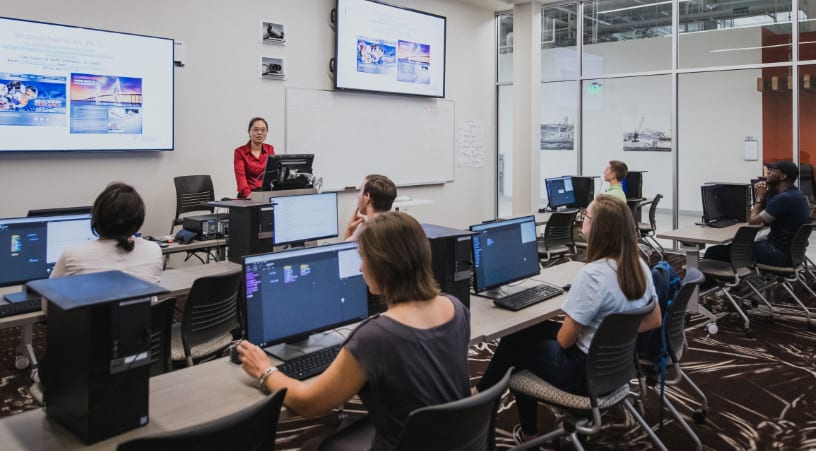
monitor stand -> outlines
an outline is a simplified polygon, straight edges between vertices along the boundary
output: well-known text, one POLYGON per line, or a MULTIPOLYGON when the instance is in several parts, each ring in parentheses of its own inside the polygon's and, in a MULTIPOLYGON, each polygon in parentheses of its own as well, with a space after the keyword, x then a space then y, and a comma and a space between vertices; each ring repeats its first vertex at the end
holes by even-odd
POLYGON ((311 335, 306 339, 291 343, 285 343, 271 346, 263 349, 265 352, 283 361, 286 361, 296 357, 323 349, 334 345, 341 344, 345 339, 338 334, 331 332, 311 335))
POLYGON ((480 296, 492 299, 500 299, 528 289, 529 287, 520 283, 513 285, 505 285, 480 292, 476 293, 479 297, 480 296))

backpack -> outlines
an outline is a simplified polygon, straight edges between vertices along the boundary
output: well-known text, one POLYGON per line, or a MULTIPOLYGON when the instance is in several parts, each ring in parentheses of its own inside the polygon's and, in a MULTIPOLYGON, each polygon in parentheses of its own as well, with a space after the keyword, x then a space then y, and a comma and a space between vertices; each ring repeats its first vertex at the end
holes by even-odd
MULTIPOLYGON (((651 272, 661 313, 661 317, 664 317, 668 303, 674 299, 680 288, 680 281, 679 277, 670 264, 663 259, 652 267, 651 272)), ((661 335, 661 328, 657 328, 646 332, 640 333, 637 342, 637 350, 639 357, 652 361, 658 361, 663 353, 661 335)))

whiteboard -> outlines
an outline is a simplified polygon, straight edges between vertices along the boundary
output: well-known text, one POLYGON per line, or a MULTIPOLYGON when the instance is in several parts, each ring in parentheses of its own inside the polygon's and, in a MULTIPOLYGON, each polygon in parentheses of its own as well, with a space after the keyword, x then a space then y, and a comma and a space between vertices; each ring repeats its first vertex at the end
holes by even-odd
POLYGON ((388 176, 399 186, 446 183, 454 180, 454 102, 448 100, 291 88, 286 89, 286 153, 315 153, 314 174, 323 179, 323 190, 340 190, 358 187, 366 175, 374 173, 388 176))

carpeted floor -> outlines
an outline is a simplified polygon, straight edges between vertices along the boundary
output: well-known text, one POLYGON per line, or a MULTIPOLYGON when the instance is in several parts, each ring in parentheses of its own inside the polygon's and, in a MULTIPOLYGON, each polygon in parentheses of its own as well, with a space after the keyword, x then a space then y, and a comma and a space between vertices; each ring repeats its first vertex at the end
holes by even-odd
MULTIPOLYGON (((740 320, 732 314, 718 320, 719 332, 711 337, 707 334, 699 317, 694 317, 688 332, 689 350, 683 357, 683 368, 708 396, 709 410, 705 424, 695 426, 690 415, 698 403, 684 384, 668 391, 668 395, 700 437, 706 449, 718 450, 731 449, 816 449, 816 333, 805 327, 802 321, 777 318, 774 322, 752 317, 752 327, 756 338, 745 338, 740 320)), ((39 407, 28 394, 29 378, 28 371, 14 369, 14 349, 19 339, 19 328, 0 330, 0 417, 39 407)), ((587 449, 653 449, 652 444, 630 416, 619 410, 604 417, 605 429, 586 443, 587 449)), ((338 426, 338 415, 334 414, 315 419, 292 419, 279 424, 278 449, 296 449, 308 438, 327 434, 338 426)), ((518 421, 513 398, 508 392, 503 398, 497 421, 498 448, 505 449, 512 447, 511 429, 518 421)), ((693 442, 678 425, 667 416, 664 430, 659 435, 670 450, 693 449, 693 442)), ((469 358, 473 385, 478 380, 496 345, 492 342, 472 347, 469 358)), ((648 422, 656 424, 658 417, 658 397, 651 391, 645 403, 648 422)), ((357 399, 346 404, 343 414, 351 420, 365 413, 357 399)), ((541 406, 540 431, 553 429, 553 416, 541 406)), ((41 355, 44 341, 44 327, 37 326, 34 331, 36 352, 41 355)), ((672 256, 669 261, 676 266, 682 265, 682 256, 672 256)), ((807 305, 816 307, 816 299, 801 296, 807 305)), ((716 312, 728 308, 715 302, 712 307, 716 312)))

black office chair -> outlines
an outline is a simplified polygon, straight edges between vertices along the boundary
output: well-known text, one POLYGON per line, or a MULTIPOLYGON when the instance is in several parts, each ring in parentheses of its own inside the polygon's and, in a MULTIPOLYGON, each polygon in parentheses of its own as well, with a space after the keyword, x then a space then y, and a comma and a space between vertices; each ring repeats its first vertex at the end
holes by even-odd
POLYGON ((199 278, 193 284, 185 303, 182 322, 173 326, 172 348, 171 353, 174 364, 185 362, 187 366, 215 357, 225 350, 236 336, 241 336, 238 306, 238 298, 242 274, 241 270, 230 273, 199 278))
MULTIPOLYGON (((673 387, 679 385, 684 379, 701 400, 701 406, 693 411, 693 420, 699 424, 704 423, 708 409, 707 397, 681 368, 680 361, 688 346, 685 335, 686 309, 694 291, 705 279, 702 273, 693 268, 687 268, 685 277, 679 290, 672 301, 662 313, 664 322, 660 330, 668 359, 667 363, 667 370, 672 370, 675 376, 671 379, 666 379, 664 383, 666 387, 673 387)), ((648 387, 654 389, 659 395, 660 361, 659 356, 656 360, 642 360, 641 365, 646 376, 645 381, 648 387)), ((682 416, 667 396, 664 396, 663 403, 681 426, 693 440, 698 451, 702 448, 701 441, 682 416)))
POLYGON ((174 431, 134 439, 121 443, 117 447, 117 451, 170 451, 185 450, 208 451, 241 451, 274 450, 280 409, 286 393, 285 388, 275 392, 252 406, 225 417, 202 424, 174 431))
POLYGON ((176 192, 176 213, 169 233, 173 235, 175 227, 181 225, 183 220, 182 215, 186 213, 195 212, 205 212, 212 213, 215 208, 204 203, 214 200, 214 190, 212 180, 209 175, 190 175, 185 176, 174 177, 174 181, 176 192))
POLYGON ((816 329, 814 325, 811 321, 811 312, 804 304, 800 298, 796 296, 793 290, 792 283, 798 282, 816 299, 816 292, 805 282, 804 273, 808 270, 806 266, 806 252, 809 241, 809 237, 815 224, 805 224, 800 227, 794 235, 791 244, 790 252, 792 260, 792 265, 788 267, 780 267, 762 264, 756 265, 758 271, 761 276, 768 277, 773 279, 773 283, 769 285, 762 287, 763 291, 775 285, 781 285, 806 314, 807 324, 810 329, 816 329))
POLYGON ((436 450, 441 451, 491 451, 495 449, 495 420, 501 397, 505 391, 512 372, 512 367, 498 383, 486 390, 470 397, 444 404, 416 409, 409 416, 401 433, 396 447, 397 451, 421 450, 432 451, 436 450))
MULTIPOLYGON (((175 177, 174 181, 176 192, 176 213, 171 225, 170 235, 175 235, 176 231, 176 227, 182 225, 183 221, 183 217, 186 213, 199 212, 202 214, 213 213, 214 207, 206 205, 206 202, 214 201, 214 190, 212 180, 209 175, 191 175, 175 177)), ((218 260, 212 253, 213 248, 204 248, 193 251, 188 251, 184 260, 185 262, 194 256, 202 263, 209 263, 211 258, 218 260)), ((166 253, 164 262, 165 268, 170 255, 166 253)))
POLYGON ((814 203, 814 184, 816 184, 816 180, 814 180, 814 170, 813 165, 806 163, 800 163, 799 168, 800 173, 798 185, 801 191, 812 206, 814 203))
POLYGON ((639 205, 638 210, 639 212, 645 205, 649 205, 649 210, 648 217, 649 223, 638 222, 637 226, 640 239, 640 241, 650 247, 655 251, 662 256, 664 252, 662 245, 655 239, 656 229, 656 212, 657 206, 662 198, 665 197, 661 194, 657 194, 651 201, 639 205))
POLYGON ((698 268, 705 276, 713 278, 716 282, 717 286, 699 294, 701 299, 721 291, 744 321, 745 335, 751 339, 754 335, 750 328, 750 321, 741 306, 731 294, 730 290, 744 282, 749 286, 756 296, 764 302, 773 314, 773 309, 768 301, 746 277, 750 275, 754 269, 753 249, 755 236, 760 229, 755 226, 744 226, 739 228, 730 247, 730 258, 728 262, 704 258, 699 261, 698 268))
POLYGON ((644 429, 658 449, 665 451, 665 447, 630 401, 630 380, 638 374, 638 364, 635 353, 639 324, 656 306, 653 301, 642 308, 627 312, 609 315, 602 322, 595 334, 586 357, 586 379, 588 396, 576 395, 560 390, 527 370, 522 371, 512 376, 509 385, 511 391, 529 396, 560 411, 556 419, 557 429, 512 449, 517 450, 536 448, 546 442, 566 436, 576 449, 583 450, 577 434, 592 435, 599 433, 602 426, 602 412, 622 404, 644 429))
POLYGON ((552 213, 546 225, 544 236, 538 239, 538 252, 542 267, 554 262, 558 258, 576 254, 576 248, 573 231, 575 218, 579 210, 575 210, 559 211, 552 213))
POLYGON ((150 354, 150 377, 168 372, 172 370, 171 357, 171 344, 173 317, 176 302, 176 298, 170 298, 161 301, 151 306, 151 331, 149 344, 150 354))

